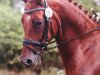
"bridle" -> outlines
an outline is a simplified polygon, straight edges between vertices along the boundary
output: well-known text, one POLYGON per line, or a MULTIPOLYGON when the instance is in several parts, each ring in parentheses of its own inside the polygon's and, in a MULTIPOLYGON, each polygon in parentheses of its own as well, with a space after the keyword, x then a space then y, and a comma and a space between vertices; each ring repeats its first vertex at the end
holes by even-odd
MULTIPOLYGON (((45 52, 43 51, 47 51, 48 37, 48 26, 50 21, 50 17, 46 16, 46 14, 43 16, 45 17, 44 22, 44 26, 45 24, 44 28, 45 42, 45 43, 40 42, 42 41, 32 40, 24 39, 23 44, 23 45, 33 52, 34 54, 38 54, 39 55, 43 53, 45 52), (37 46, 42 47, 42 50, 40 51, 34 51, 31 47, 30 49, 29 45, 33 46, 37 46)), ((28 13, 32 13, 33 12, 43 10, 41 11, 46 11, 49 6, 48 5, 47 1, 45 0, 44 1, 44 8, 40 7, 42 8, 37 8, 29 10, 27 10, 23 11, 27 14, 28 13)), ((50 22, 50 24, 51 24, 51 23, 50 22)))
MULTIPOLYGON (((36 40, 32 40, 24 39, 23 44, 24 46, 28 48, 28 50, 32 51, 34 54, 39 55, 43 54, 44 53, 49 50, 59 47, 60 47, 66 43, 68 43, 77 39, 81 37, 91 33, 95 31, 100 30, 100 27, 95 28, 95 29, 88 32, 86 32, 78 36, 74 37, 71 39, 66 41, 66 40, 63 42, 60 43, 62 44, 56 45, 53 47, 46 47, 49 45, 57 41, 52 41, 48 43, 48 25, 50 21, 50 17, 49 19, 45 14, 45 20, 44 18, 45 22, 44 26, 45 25, 44 29, 45 39, 46 42, 44 43, 41 42, 36 40), (30 49, 29 45, 34 46, 42 47, 42 50, 40 51, 34 51, 31 47, 30 49)), ((29 10, 25 10, 25 13, 29 13, 42 10, 43 11, 45 11, 47 7, 49 7, 47 2, 48 1, 44 0, 44 8, 38 8, 29 10)))

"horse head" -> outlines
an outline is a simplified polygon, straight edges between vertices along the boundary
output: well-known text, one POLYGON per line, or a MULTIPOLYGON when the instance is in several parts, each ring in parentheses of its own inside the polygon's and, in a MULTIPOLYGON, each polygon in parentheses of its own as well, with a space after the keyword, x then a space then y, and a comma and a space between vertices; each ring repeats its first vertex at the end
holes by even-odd
POLYGON ((99 23, 97 23, 93 18, 92 20, 92 16, 88 14, 88 11, 83 8, 82 5, 80 5, 77 3, 71 0, 24 0, 25 4, 25 11, 22 17, 22 22, 25 33, 25 37, 24 38, 22 51, 21 56, 21 61, 25 66, 29 67, 36 68, 40 66, 42 62, 41 55, 50 48, 47 47, 48 44, 51 44, 50 40, 53 38, 55 38, 57 42, 57 46, 55 47, 59 47, 59 53, 61 57, 65 68, 66 74, 67 75, 93 75, 100 74, 100 64, 97 63, 100 63, 100 57, 99 59, 100 53, 100 31, 99 33, 100 28, 99 23))
POLYGON ((50 40, 58 35, 60 31, 59 27, 60 25, 60 21, 58 16, 53 9, 51 9, 47 1, 45 0, 44 1, 40 0, 24 0, 26 4, 25 8, 25 12, 22 17, 22 22, 25 33, 24 41, 23 42, 23 47, 21 55, 21 62, 28 67, 36 67, 40 65, 41 63, 41 53, 42 55, 47 48, 47 45, 50 40))

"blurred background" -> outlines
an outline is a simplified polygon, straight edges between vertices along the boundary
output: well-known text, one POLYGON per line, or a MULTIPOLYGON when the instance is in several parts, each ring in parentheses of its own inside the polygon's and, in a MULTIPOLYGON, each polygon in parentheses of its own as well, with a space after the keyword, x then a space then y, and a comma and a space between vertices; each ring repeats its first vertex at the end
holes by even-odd
MULTIPOLYGON (((0 75, 64 75, 64 70, 63 72, 64 67, 63 66, 57 49, 53 50, 49 53, 44 55, 43 60, 43 61, 45 64, 41 72, 41 70, 35 70, 27 69, 19 62, 20 54, 21 54, 22 42, 24 35, 24 34, 21 22, 21 17, 24 11, 24 5, 25 5, 23 1, 21 0, 0 0, 0 75)), ((87 9, 91 12, 91 8, 93 8, 96 12, 99 11, 100 11, 100 0, 75 0, 81 4, 87 9)))

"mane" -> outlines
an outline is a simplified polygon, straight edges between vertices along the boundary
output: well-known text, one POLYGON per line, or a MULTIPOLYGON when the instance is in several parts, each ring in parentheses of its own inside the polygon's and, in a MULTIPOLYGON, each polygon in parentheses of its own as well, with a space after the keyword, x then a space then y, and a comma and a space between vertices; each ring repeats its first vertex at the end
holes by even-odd
POLYGON ((77 25, 78 27, 76 28, 82 28, 83 27, 82 31, 85 32, 83 31, 88 31, 97 27, 99 25, 98 21, 97 23, 96 20, 92 18, 92 15, 87 11, 89 10, 87 10, 81 5, 74 1, 70 0, 61 0, 63 1, 58 0, 60 1, 56 0, 54 1, 50 2, 52 1, 49 2, 52 9, 53 9, 57 12, 60 12, 58 13, 57 13, 60 17, 62 21, 63 24, 65 18, 66 22, 65 20, 66 24, 67 22, 71 24, 72 25, 77 25), (57 5, 58 3, 59 7, 57 5))
POLYGON ((77 7, 85 13, 85 15, 88 15, 88 18, 94 22, 98 24, 100 24, 95 20, 97 19, 92 18, 93 15, 87 12, 90 12, 85 8, 83 7, 85 6, 83 6, 77 2, 73 1, 74 0, 69 0, 69 2, 71 2, 77 7))

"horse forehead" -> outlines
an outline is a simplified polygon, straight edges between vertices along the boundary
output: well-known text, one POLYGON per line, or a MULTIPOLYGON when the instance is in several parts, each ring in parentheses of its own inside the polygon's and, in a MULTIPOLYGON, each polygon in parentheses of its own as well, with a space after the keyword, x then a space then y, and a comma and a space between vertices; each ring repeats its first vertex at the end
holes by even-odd
POLYGON ((21 18, 22 23, 27 23, 31 21, 31 16, 26 14, 23 14, 22 19, 21 18))
POLYGON ((31 18, 31 16, 29 15, 25 18, 28 20, 32 19, 31 18))

